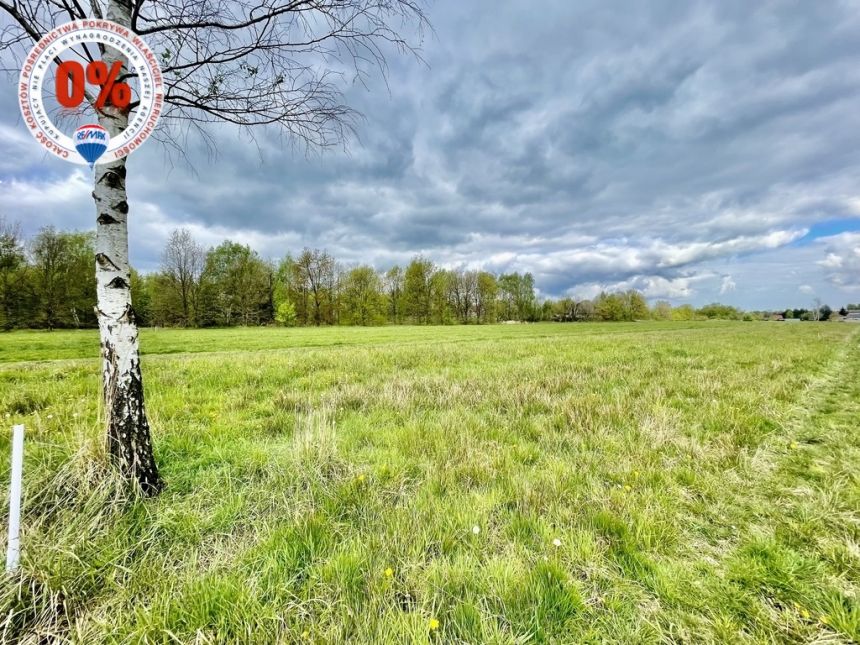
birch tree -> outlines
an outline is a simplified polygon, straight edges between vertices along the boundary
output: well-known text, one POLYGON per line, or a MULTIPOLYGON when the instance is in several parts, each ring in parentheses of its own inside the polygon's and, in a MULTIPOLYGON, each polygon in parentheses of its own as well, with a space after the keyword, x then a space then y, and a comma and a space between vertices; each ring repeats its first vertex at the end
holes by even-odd
MULTIPOLYGON (((137 32, 160 56, 165 85, 165 105, 159 139, 170 144, 191 131, 205 135, 205 124, 224 121, 240 127, 273 126, 295 142, 316 148, 341 144, 354 123, 354 112, 341 102, 343 80, 363 81, 375 70, 387 74, 385 55, 391 45, 396 50, 415 53, 416 49, 399 30, 417 28, 417 38, 427 21, 418 0, 88 0, 0 0, 0 10, 8 16, 0 35, 3 69, 16 76, 27 50, 54 26, 73 20, 105 18, 137 32)), ((126 159, 96 166, 93 192, 97 225, 95 264, 97 280, 97 311, 101 342, 103 395, 106 414, 108 452, 122 471, 148 494, 157 493, 162 485, 154 457, 144 400, 136 319, 131 300, 127 224, 130 208, 126 191, 128 178, 126 159)), ((108 103, 98 110, 93 103, 88 108, 113 138, 125 129, 138 106, 134 101, 124 110, 108 103)), ((102 59, 110 68, 114 62, 126 63, 117 50, 81 46, 76 54, 84 60, 102 59)), ((123 79, 134 80, 126 69, 123 79)))

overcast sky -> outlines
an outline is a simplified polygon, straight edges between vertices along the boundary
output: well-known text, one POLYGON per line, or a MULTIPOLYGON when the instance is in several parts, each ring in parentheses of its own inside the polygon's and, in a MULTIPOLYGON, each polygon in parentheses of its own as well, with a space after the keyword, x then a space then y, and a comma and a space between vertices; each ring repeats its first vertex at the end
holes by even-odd
MULTIPOLYGON (((263 132, 256 145, 229 128, 212 130, 221 153, 213 160, 197 144, 187 151, 194 169, 179 163, 170 171, 158 143, 150 142, 129 160, 131 262, 144 271, 156 269, 169 230, 184 225, 206 246, 228 238, 253 245, 263 256, 277 258, 306 246, 326 248, 344 263, 368 263, 382 269, 421 253, 442 265, 532 272, 542 296, 592 296, 601 289, 638 288, 649 298, 701 304, 717 300, 751 308, 808 307, 816 296, 834 306, 860 301, 860 2, 686 2, 663 2, 438 0, 427 8, 435 32, 422 43, 426 65, 393 55, 388 85, 374 77, 366 88, 345 83, 346 101, 366 115, 348 149, 307 157, 263 132)), ((21 124, 12 79, 2 79, 0 106, 0 211, 30 233, 49 223, 65 229, 92 229, 91 176, 85 168, 46 157, 21 124)))

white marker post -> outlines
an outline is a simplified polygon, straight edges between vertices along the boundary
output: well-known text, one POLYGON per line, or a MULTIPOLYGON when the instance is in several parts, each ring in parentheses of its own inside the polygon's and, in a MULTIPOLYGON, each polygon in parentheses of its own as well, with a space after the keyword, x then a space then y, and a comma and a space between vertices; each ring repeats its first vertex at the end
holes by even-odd
POLYGON ((20 543, 19 538, 23 453, 24 425, 14 425, 13 430, 10 491, 8 544, 6 568, 9 573, 18 569, 20 557, 20 543))

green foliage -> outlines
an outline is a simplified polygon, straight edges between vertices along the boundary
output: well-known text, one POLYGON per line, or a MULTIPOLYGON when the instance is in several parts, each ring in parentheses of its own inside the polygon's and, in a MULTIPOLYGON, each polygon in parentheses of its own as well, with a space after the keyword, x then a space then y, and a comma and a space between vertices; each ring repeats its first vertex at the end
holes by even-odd
POLYGON ((201 280, 201 322, 205 325, 227 326, 232 325, 254 325, 272 319, 273 286, 272 270, 251 247, 227 240, 207 253, 201 280))
POLYGON ((630 321, 647 319, 649 315, 647 303, 642 295, 634 290, 618 293, 601 293, 594 301, 594 314, 599 320, 608 321, 630 321))
POLYGON ((516 273, 499 275, 498 281, 499 301, 498 305, 500 317, 504 320, 531 321, 536 319, 538 315, 537 304, 534 291, 534 279, 531 273, 520 274, 516 273))
POLYGON ((306 248, 294 259, 288 255, 281 264, 278 270, 278 283, 285 296, 292 300, 295 305, 298 322, 303 325, 311 325, 335 324, 339 316, 336 267, 334 259, 324 250, 306 248))
POLYGON ((398 324, 404 322, 404 276, 402 268, 396 265, 384 273, 384 282, 385 296, 387 304, 388 318, 393 324, 398 324))
POLYGON ((130 275, 130 283, 131 299, 137 322, 141 326, 150 326, 153 322, 151 290, 147 287, 147 279, 143 277, 135 270, 131 268, 130 275))
POLYGON ((292 302, 288 300, 284 300, 276 306, 275 321, 282 326, 291 326, 295 325, 297 317, 295 307, 292 302))
POLYGON ((0 325, 3 329, 8 330, 23 325, 29 317, 27 312, 28 305, 32 306, 33 296, 30 279, 30 274, 20 233, 19 227, 6 223, 5 219, 0 216, 0 325))
POLYGON ((697 317, 694 309, 690 304, 685 304, 673 309, 672 314, 672 319, 678 321, 692 321, 697 317))
POLYGON ((426 258, 416 257, 409 264, 404 273, 403 299, 405 316, 410 317, 415 324, 428 324, 431 320, 433 297, 432 279, 434 271, 432 262, 426 258))
POLYGON ((651 318, 655 320, 672 320, 673 316, 673 310, 671 304, 665 300, 661 300, 656 302, 651 311, 651 318))
POLYGON ((385 301, 382 291, 382 282, 375 270, 369 266, 360 266, 351 270, 346 274, 342 288, 341 319, 342 323, 365 326, 381 324, 385 318, 385 301))
POLYGON ((497 302, 499 287, 495 276, 489 272, 481 271, 477 276, 475 311, 477 322, 485 324, 497 322, 497 311, 498 307, 497 302))
POLYGON ((735 307, 718 303, 711 303, 700 308, 696 313, 699 317, 710 319, 733 320, 740 320, 744 314, 735 307))
MULTIPOLYGON (((8 642, 135 642, 499 643, 532 642, 856 642, 860 637, 856 535, 860 494, 854 474, 860 455, 860 329, 850 325, 791 325, 730 322, 625 322, 496 326, 142 330, 147 392, 157 455, 168 488, 155 500, 129 495, 107 464, 100 420, 97 331, 12 332, 0 338, 0 417, 26 424, 23 571, 0 587, 0 628, 8 642)), ((1 460, 0 497, 7 497, 8 460, 1 460)), ((0 453, 9 454, 9 434, 2 433, 0 453)))
MULTIPOLYGON (((415 257, 404 270, 397 265, 383 272, 367 265, 344 270, 326 250, 304 248, 298 256, 287 254, 276 267, 247 246, 227 241, 205 253, 186 229, 173 230, 164 251, 161 270, 141 277, 132 271, 132 298, 142 326, 220 326, 277 324, 290 326, 418 324, 485 324, 503 321, 534 322, 630 321, 658 320, 689 321, 705 319, 742 320, 770 320, 774 312, 747 312, 715 302, 696 310, 689 303, 674 307, 667 301, 657 301, 651 309, 643 295, 635 290, 599 294, 594 300, 569 298, 537 300, 533 275, 513 273, 497 276, 485 271, 440 268, 427 258, 415 257), (282 317, 277 311, 285 302, 282 317)), ((33 260, 28 262, 18 229, 0 221, 0 324, 1 328, 94 326, 95 283, 91 276, 92 237, 87 235, 44 229, 33 242, 33 260)), ((829 320, 833 311, 824 304, 814 310, 798 309, 785 310, 785 317, 806 320, 829 320)))
POLYGON ((32 243, 32 281, 38 304, 37 321, 47 328, 91 326, 95 324, 94 306, 96 298, 94 235, 90 233, 60 232, 51 227, 46 227, 39 232, 32 243))

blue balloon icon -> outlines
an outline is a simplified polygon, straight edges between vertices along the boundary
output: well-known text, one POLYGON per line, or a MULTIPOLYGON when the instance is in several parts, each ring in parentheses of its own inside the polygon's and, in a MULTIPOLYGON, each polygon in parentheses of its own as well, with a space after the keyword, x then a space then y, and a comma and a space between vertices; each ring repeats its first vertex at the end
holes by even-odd
POLYGON ((73 136, 75 147, 79 153, 89 164, 91 169, 109 145, 109 134, 102 126, 94 124, 82 126, 76 130, 73 136))

